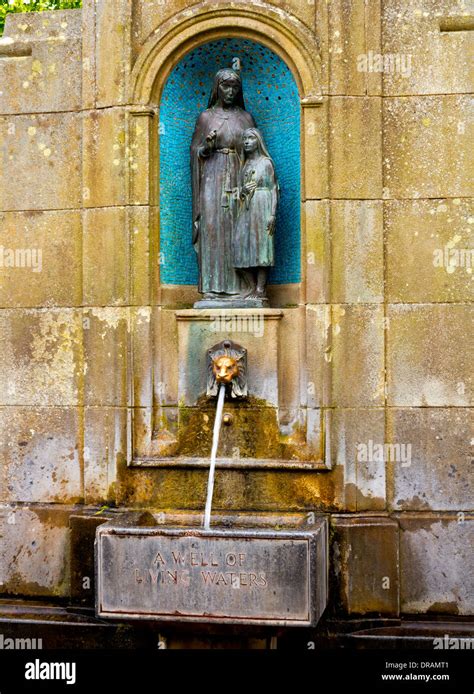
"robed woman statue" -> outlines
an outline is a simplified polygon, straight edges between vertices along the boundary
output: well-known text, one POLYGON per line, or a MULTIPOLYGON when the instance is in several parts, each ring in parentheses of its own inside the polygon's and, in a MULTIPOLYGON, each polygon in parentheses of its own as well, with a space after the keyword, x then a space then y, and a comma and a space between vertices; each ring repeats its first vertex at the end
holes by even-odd
POLYGON ((254 118, 245 110, 241 78, 233 69, 222 69, 216 73, 207 109, 198 116, 191 145, 191 154, 193 213, 193 245, 197 254, 199 269, 199 289, 205 301, 219 304, 242 298, 249 289, 233 263, 233 241, 239 207, 239 189, 241 165, 243 160, 243 133, 247 129, 255 126, 254 118))

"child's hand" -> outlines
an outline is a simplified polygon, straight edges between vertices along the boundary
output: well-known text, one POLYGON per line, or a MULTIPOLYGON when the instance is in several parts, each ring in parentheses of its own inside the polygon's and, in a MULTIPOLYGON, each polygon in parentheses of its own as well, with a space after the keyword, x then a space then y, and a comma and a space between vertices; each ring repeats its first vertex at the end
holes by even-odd
POLYGON ((270 236, 271 236, 274 234, 275 228, 275 217, 271 217, 269 220, 267 227, 267 231, 270 236))
POLYGON ((242 193, 246 195, 250 194, 251 193, 256 189, 257 185, 256 181, 250 181, 246 183, 245 183, 242 188, 242 193))

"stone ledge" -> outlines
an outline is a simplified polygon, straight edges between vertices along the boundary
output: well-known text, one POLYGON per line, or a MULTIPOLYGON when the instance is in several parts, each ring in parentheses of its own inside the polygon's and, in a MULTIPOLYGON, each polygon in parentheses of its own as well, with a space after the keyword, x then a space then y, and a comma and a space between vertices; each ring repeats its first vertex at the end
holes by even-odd
POLYGON ((227 308, 221 307, 219 308, 191 309, 177 310, 175 313, 177 321, 194 321, 198 320, 205 321, 209 321, 219 317, 229 316, 229 318, 240 316, 248 318, 251 312, 259 316, 263 316, 264 320, 278 320, 282 318, 284 314, 283 310, 279 309, 250 307, 251 308, 227 308))

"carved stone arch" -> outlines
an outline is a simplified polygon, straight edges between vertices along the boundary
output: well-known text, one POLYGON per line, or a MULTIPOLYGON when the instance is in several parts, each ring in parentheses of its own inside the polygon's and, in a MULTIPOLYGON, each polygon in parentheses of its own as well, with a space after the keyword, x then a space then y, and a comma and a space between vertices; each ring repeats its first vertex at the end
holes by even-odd
POLYGON ((130 92, 131 103, 144 106, 159 103, 162 89, 170 72, 190 50, 202 44, 216 39, 236 37, 250 39, 266 46, 280 57, 292 70, 302 101, 317 99, 321 94, 321 64, 316 36, 309 28, 291 14, 267 4, 257 2, 249 4, 247 0, 216 4, 212 6, 200 4, 179 13, 165 23, 155 32, 146 41, 133 67, 130 83, 130 92))

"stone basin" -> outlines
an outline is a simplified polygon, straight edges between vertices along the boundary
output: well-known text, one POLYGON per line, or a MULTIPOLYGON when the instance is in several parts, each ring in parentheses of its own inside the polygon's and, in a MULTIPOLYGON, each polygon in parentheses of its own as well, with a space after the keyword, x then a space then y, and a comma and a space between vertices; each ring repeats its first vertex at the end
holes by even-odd
POLYGON ((210 530, 137 524, 137 514, 123 514, 121 518, 113 519, 96 529, 97 615, 102 618, 141 619, 161 621, 288 626, 315 626, 326 607, 327 597, 327 520, 318 518, 310 530, 290 529, 279 530, 215 527, 210 530))

